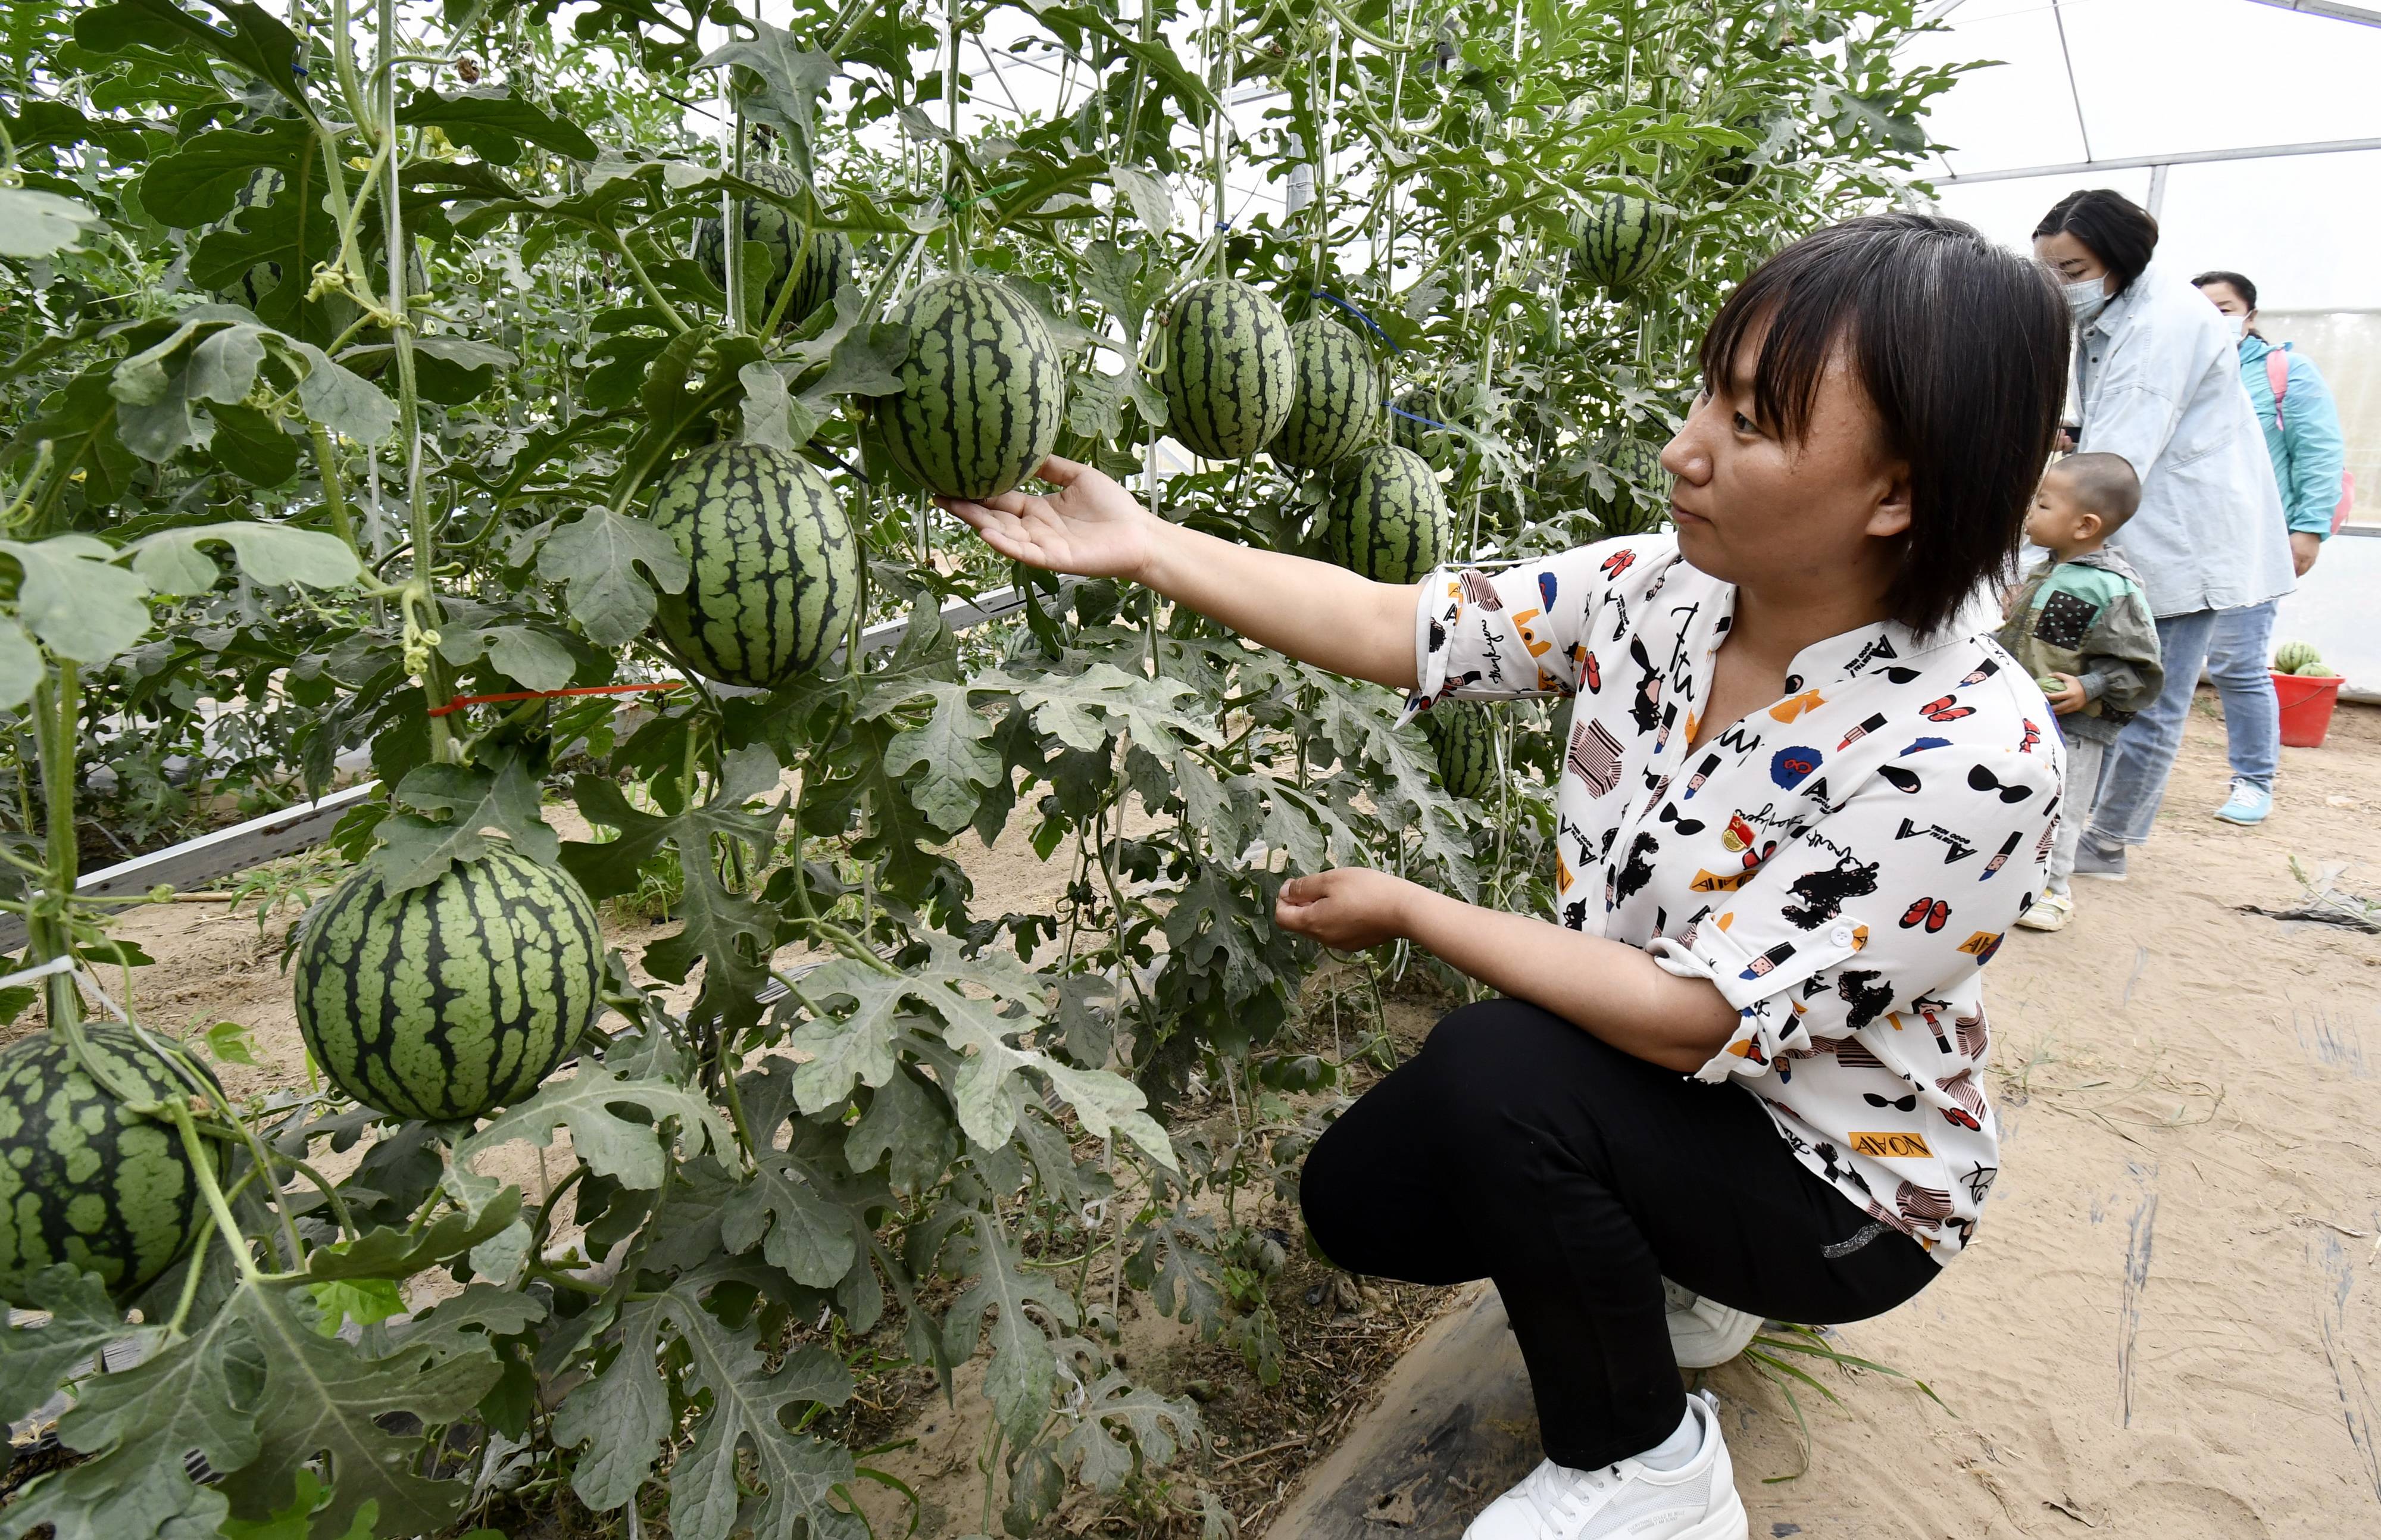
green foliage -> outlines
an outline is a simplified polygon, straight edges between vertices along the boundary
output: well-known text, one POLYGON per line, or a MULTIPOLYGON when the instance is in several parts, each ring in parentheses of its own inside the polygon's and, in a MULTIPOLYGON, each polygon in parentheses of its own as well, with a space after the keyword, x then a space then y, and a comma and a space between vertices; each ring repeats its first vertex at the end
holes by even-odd
MULTIPOLYGON (((8 1062, 55 1055, 91 1006, 112 910, 75 896, 82 836, 156 835, 226 801, 261 813, 366 771, 385 788, 340 823, 346 886, 308 911, 292 975, 328 1084, 260 1064, 274 1091, 235 1105, 200 1075, 148 1113, 92 1103, 103 1125, 173 1134, 152 1167, 69 1175, 104 1206, 159 1181, 176 1200, 139 1259, 31 1254, 0 1289, 49 1320, 0 1335, 0 1397, 23 1416, 71 1387, 59 1436, 88 1460, 30 1483, 0 1528, 71 1539, 446 1534, 486 1520, 495 1471, 614 1513, 665 1484, 672 1534, 858 1536, 856 1456, 824 1432, 885 1345, 942 1379, 983 1351, 1004 1481, 977 1526, 1028 1534, 1068 1491, 1141 1492, 1199 1438, 1195 1416, 1120 1365, 1114 1291, 1128 1288, 1275 1374, 1277 1246, 1231 1213, 1243 1195, 1289 1192, 1298 1143, 1259 1134, 1259 1083, 1315 1088, 1335 1068, 1290 1036, 1313 949, 1270 921, 1290 873, 1363 862, 1515 910, 1545 905, 1557 751, 1520 707, 1497 796, 1461 805, 1484 760, 1395 728, 1395 697, 1259 651, 1114 581, 1031 582, 1016 619, 958 636, 939 613, 1019 580, 923 499, 1017 489, 1053 448, 1145 487, 1166 517, 1259 546, 1321 551, 1401 581, 1443 560, 1516 556, 1659 522, 1667 484, 1646 459, 1692 395, 1691 341, 1752 261, 1819 221, 1893 197, 1926 147, 1918 115, 1952 75, 1895 63, 1912 9, 1899 0, 1597 0, 1571 6, 1165 8, 1124 20, 1089 5, 963 12, 960 26, 1064 76, 1048 112, 1008 100, 995 70, 946 80, 939 15, 914 7, 798 7, 777 28, 716 6, 397 7, 393 36, 365 9, 116 0, 13 16, 0 51, 8 146, 0 174, 0 737, 20 793, 0 815, 0 908, 25 922, 31 1037, 8 1062), (1020 840, 1066 872, 1051 913, 984 913, 953 841, 1020 840), (635 959, 601 956, 592 904, 665 888, 673 924, 635 959), (696 538, 716 469, 773 466, 768 517, 696 538), (1180 1097, 1234 1085, 1232 1154, 1173 1124, 1180 1097), (1313 195, 1292 213, 1222 205, 1218 190, 1298 176, 1313 195), (525 1140, 551 1176, 533 1200, 489 1174, 525 1140), (410 1319, 390 1312, 434 1270, 465 1289, 410 1319), (565 788, 597 839, 569 839, 547 799, 565 788), (134 1368, 88 1366, 124 1338, 153 1350, 134 1368), (1376 425, 1383 395, 1445 427, 1376 425), (898 644, 850 646, 864 627, 907 617, 898 644)), ((263 1053, 234 1022, 202 1033, 226 1063, 263 1053)), ((329 885, 320 870, 244 885, 255 896, 329 885)))

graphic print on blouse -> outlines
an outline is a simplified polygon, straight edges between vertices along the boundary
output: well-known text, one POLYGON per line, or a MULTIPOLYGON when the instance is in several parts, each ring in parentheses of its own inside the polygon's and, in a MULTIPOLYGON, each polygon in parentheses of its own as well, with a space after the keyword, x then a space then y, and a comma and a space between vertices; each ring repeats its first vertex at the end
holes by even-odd
POLYGON ((1692 748, 1716 653, 1731 624, 1734 590, 1685 564, 1669 535, 1618 540, 1494 571, 1439 569, 1424 581, 1415 626, 1419 679, 1410 715, 1447 698, 1575 697, 1557 796, 1557 920, 1568 927, 1643 947, 1669 972, 1710 979, 1740 1014, 1737 1032, 1698 1077, 1736 1081, 1762 1099, 1796 1156, 1881 1222, 1912 1235, 1944 1261, 1967 1243, 1998 1167, 1996 1121, 1981 1084, 1990 1045, 1980 972, 2040 886, 2056 818, 2062 764, 2038 691, 1992 638, 1921 638, 1888 621, 1814 643, 1795 659, 1782 696, 1692 748))

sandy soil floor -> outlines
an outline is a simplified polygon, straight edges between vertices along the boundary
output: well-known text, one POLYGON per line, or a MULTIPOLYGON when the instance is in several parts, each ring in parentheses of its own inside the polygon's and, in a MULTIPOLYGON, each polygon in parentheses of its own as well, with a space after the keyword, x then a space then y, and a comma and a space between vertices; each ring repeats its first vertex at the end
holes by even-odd
POLYGON ((1973 1249, 1910 1307, 1838 1333, 1845 1349, 1926 1378, 1956 1418, 1892 1381, 1824 1374, 1846 1409, 1801 1394, 1813 1438, 1807 1475, 1765 1485, 1801 1462, 1780 1397, 1740 1363, 1714 1375, 1755 1536, 2135 1536, 2179 1540, 2381 1534, 2381 936, 2240 913, 2241 904, 2290 910, 2302 897, 2287 862, 2350 863, 2350 884, 2381 894, 2381 712, 2344 708, 2325 750, 2286 750, 2274 817, 2262 829, 2237 829, 2209 817, 2228 787, 2221 726, 2204 694, 2158 825, 2122 885, 2078 882, 2078 918, 2057 935, 2016 931, 1989 972, 2005 1162, 1973 1249))

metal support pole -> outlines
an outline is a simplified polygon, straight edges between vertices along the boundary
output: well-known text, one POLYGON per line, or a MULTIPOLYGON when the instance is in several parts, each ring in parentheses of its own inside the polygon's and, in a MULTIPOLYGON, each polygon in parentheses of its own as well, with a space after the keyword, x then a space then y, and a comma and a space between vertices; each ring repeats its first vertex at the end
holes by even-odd
POLYGON ((2080 176, 2118 170, 2278 157, 2353 153, 2381 150, 2381 137, 2230 149, 2102 159, 2000 170, 1964 173, 1928 179, 1936 187, 2061 176, 2080 176))
POLYGON ((2151 177, 2147 197, 2146 209, 2153 221, 2160 217, 2170 167, 2168 164, 2161 163, 2151 167, 2151 177))

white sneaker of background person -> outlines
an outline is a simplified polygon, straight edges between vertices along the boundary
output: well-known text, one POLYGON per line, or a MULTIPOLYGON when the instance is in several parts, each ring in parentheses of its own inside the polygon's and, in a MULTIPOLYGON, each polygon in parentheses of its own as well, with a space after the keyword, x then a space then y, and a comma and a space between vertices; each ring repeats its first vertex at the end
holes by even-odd
POLYGON ((1486 1509, 1465 1531, 1463 1540, 1749 1540, 1749 1520, 1733 1481, 1732 1466, 1708 1392, 1688 1397, 1686 1416, 1671 1436, 1654 1449, 1596 1470, 1577 1470, 1546 1461, 1486 1509))
POLYGON ((1740 1354, 1764 1324, 1762 1315, 1735 1310, 1665 1278, 1664 1287, 1667 1310, 1667 1326, 1676 1363, 1683 1369, 1705 1369, 1728 1363, 1740 1354))

